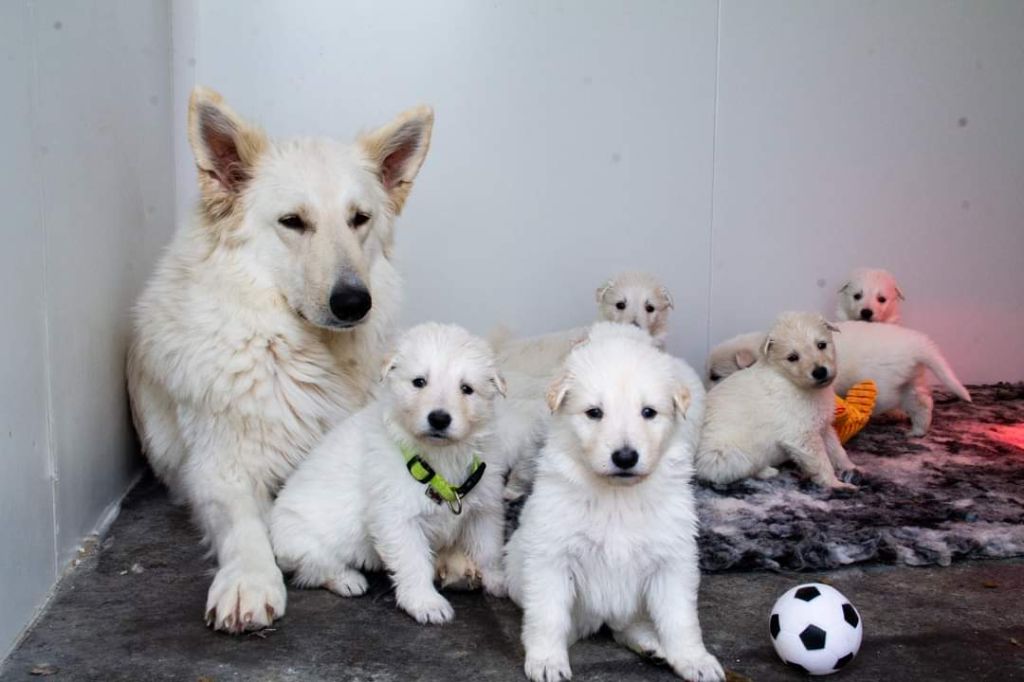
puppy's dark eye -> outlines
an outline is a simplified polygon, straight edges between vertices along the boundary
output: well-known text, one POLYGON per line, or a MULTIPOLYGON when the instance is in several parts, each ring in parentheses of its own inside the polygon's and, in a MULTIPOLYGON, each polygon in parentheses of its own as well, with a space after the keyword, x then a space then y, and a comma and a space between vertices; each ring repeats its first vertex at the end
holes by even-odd
POLYGON ((466 395, 472 395, 474 392, 474 388, 467 384, 461 384, 461 392, 466 395))
POLYGON ((616 303, 616 308, 619 310, 624 310, 626 307, 626 302, 624 301, 620 301, 616 303))
POLYGON ((792 353, 787 356, 787 360, 790 362, 796 362, 799 360, 799 356, 796 352, 792 353))
POLYGON ((419 389, 425 387, 427 384, 427 380, 423 377, 416 377, 411 382, 414 387, 419 389))
POLYGON ((601 409, 596 407, 592 407, 585 411, 585 414, 589 419, 597 421, 602 419, 603 415, 603 411, 601 409))
POLYGON ((862 299, 862 293, 857 293, 853 295, 854 300, 858 300, 858 301, 862 299))
POLYGON ((369 214, 359 211, 357 211, 352 217, 349 222, 350 227, 357 229, 368 222, 371 217, 369 214))
POLYGON ((650 420, 657 416, 657 411, 650 407, 644 407, 641 412, 641 416, 646 420, 650 420))
POLYGON ((278 223, 284 227, 297 231, 305 231, 308 227, 305 221, 298 214, 287 214, 282 216, 278 219, 278 223))
POLYGON ((884 304, 886 301, 887 300, 885 296, 881 296, 881 295, 877 297, 877 301, 880 303, 884 304))
POLYGON ((720 380, 721 376, 716 373, 712 372, 711 374, 710 372, 709 378, 711 382, 716 382, 720 380))
POLYGON ((818 341, 820 342, 817 342, 817 348, 821 350, 823 350, 827 347, 827 343, 822 341, 818 341))
POLYGON ((654 306, 648 303, 645 307, 646 312, 651 313, 653 313, 655 310, 654 306))

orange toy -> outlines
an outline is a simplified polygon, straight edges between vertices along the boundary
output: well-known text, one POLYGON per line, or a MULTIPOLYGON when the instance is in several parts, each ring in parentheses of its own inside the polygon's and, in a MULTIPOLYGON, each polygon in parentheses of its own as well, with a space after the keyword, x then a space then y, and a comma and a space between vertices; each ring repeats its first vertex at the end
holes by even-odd
POLYGON ((859 383, 850 388, 845 398, 836 396, 836 405, 833 425, 842 444, 844 444, 860 431, 868 423, 876 401, 877 393, 877 387, 873 381, 869 380, 859 383))

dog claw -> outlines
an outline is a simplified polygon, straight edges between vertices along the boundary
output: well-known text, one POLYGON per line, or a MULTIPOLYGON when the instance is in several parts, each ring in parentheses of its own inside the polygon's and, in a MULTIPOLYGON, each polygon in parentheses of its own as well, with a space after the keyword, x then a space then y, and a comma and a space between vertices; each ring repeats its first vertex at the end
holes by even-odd
POLYGON ((270 605, 266 605, 266 611, 268 619, 272 623, 276 616, 276 612, 274 608, 270 605))

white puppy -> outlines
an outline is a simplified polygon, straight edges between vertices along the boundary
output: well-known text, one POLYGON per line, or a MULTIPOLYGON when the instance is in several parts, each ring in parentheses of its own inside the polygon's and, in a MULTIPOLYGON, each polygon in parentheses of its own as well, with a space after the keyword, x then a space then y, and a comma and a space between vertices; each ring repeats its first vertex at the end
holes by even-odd
POLYGON ((835 406, 831 385, 836 375, 836 352, 832 336, 833 327, 820 316, 812 313, 785 313, 779 317, 766 337, 759 360, 748 369, 732 374, 709 391, 702 437, 696 460, 697 477, 717 483, 729 483, 749 476, 768 477, 777 474, 776 466, 788 460, 794 461, 816 484, 833 488, 853 488, 837 479, 836 472, 854 469, 832 426, 835 406))
POLYGON ((756 362, 759 350, 764 344, 765 332, 750 332, 735 336, 722 342, 713 348, 706 363, 706 386, 711 387, 738 370, 748 368, 756 362))
POLYGON ((904 300, 904 296, 893 275, 884 269, 858 268, 851 272, 850 276, 838 291, 839 296, 837 314, 838 320, 861 320, 869 322, 898 323, 900 319, 900 303, 904 300))
POLYGON ((657 347, 663 349, 668 330, 669 311, 674 307, 673 300, 667 288, 651 274, 637 271, 621 272, 596 290, 600 320, 630 324, 646 331, 655 341, 657 347))
POLYGON ((271 515, 271 538, 281 568, 294 574, 294 582, 301 587, 323 586, 343 596, 363 595, 368 585, 360 570, 388 569, 395 584, 397 604, 421 623, 444 623, 454 618, 451 604, 434 588, 434 553, 450 549, 462 554, 478 568, 484 588, 491 594, 505 594, 501 557, 504 523, 500 477, 483 466, 492 446, 493 399, 505 389, 488 344, 458 327, 433 323, 417 326, 402 335, 397 351, 386 364, 379 399, 331 431, 284 486, 271 515))
MULTIPOLYGON (((674 306, 669 290, 652 275, 641 272, 624 272, 611 278, 595 291, 598 305, 598 320, 632 325, 648 333, 659 348, 663 348, 667 334, 669 312, 674 306)), ((588 336, 589 330, 586 326, 524 339, 512 339, 508 329, 500 328, 491 334, 491 340, 499 354, 499 365, 508 373, 542 378, 547 382, 562 364, 572 347, 588 336)), ((513 381, 512 394, 519 395, 513 381)))
POLYGON ((855 384, 868 379, 874 380, 878 393, 873 414, 881 414, 900 407, 911 419, 911 436, 924 436, 931 425, 933 401, 925 369, 930 369, 942 383, 961 399, 970 402, 971 396, 958 379, 933 341, 921 332, 894 325, 878 325, 857 321, 847 321, 836 324, 839 332, 835 339, 839 363, 835 389, 842 396, 855 384))
POLYGON ((526 651, 525 674, 533 681, 549 681, 571 678, 568 647, 607 624, 620 642, 634 650, 666 659, 676 673, 690 680, 723 680, 723 669, 703 644, 697 610, 699 574, 696 539, 697 518, 690 484, 697 431, 689 422, 700 418, 692 404, 704 391, 695 373, 621 326, 598 324, 589 340, 573 349, 560 376, 547 395, 553 417, 532 493, 523 508, 520 524, 506 548, 510 595, 524 610, 522 639, 526 651))

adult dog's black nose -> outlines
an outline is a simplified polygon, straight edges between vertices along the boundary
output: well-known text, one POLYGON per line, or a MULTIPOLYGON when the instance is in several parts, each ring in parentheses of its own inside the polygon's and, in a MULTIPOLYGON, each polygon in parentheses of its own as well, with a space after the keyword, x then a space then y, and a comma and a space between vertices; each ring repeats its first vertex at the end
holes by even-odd
POLYGON ((873 312, 870 308, 865 308, 860 311, 860 316, 862 320, 869 321, 873 318, 873 312))
POLYGON ((627 446, 614 451, 611 456, 612 462, 619 468, 625 470, 629 469, 635 466, 639 459, 639 455, 637 451, 631 447, 627 446))
POLYGON ((824 381, 828 378, 829 374, 828 369, 823 366, 816 366, 812 371, 812 376, 815 380, 820 382, 824 381))
POLYGON ((362 320, 370 310, 372 306, 372 299, 368 290, 363 285, 339 284, 332 290, 329 301, 330 310, 339 321, 353 323, 362 320))
POLYGON ((432 410, 427 417, 427 421, 432 428, 438 431, 443 431, 448 428, 452 420, 451 416, 447 411, 441 410, 432 410))

